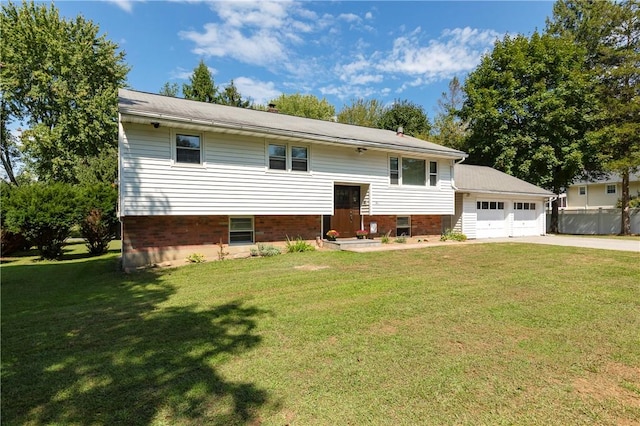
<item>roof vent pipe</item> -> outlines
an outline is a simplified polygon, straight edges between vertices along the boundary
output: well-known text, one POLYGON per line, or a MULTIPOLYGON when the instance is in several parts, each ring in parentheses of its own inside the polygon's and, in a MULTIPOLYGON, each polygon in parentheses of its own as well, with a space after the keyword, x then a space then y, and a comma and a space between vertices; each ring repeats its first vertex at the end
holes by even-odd
POLYGON ((278 109, 276 108, 276 104, 272 103, 271 102, 268 106, 267 111, 270 112, 274 113, 278 113, 278 109))
POLYGON ((397 135, 399 136, 403 136, 403 127, 401 126, 399 126, 397 130, 397 135))

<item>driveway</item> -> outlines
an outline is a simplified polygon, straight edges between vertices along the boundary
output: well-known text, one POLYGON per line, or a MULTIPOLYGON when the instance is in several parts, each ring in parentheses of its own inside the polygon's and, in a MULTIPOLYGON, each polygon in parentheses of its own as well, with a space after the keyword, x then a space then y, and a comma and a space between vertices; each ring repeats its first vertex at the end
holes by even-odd
POLYGON ((478 243, 505 242, 527 243, 553 245, 578 247, 611 250, 640 252, 640 241, 636 240, 619 239, 602 237, 597 238, 589 237, 583 237, 559 235, 546 235, 544 236, 487 239, 474 240, 478 243))
POLYGON ((441 242, 437 240, 426 242, 410 244, 384 244, 373 247, 360 247, 356 245, 352 247, 342 249, 355 252, 364 252, 398 250, 415 249, 433 246, 463 244, 504 243, 527 243, 578 247, 611 250, 628 251, 640 253, 640 241, 636 240, 617 239, 602 237, 597 238, 557 235, 551 234, 542 236, 503 238, 479 239, 468 240, 463 243, 452 241, 441 242))

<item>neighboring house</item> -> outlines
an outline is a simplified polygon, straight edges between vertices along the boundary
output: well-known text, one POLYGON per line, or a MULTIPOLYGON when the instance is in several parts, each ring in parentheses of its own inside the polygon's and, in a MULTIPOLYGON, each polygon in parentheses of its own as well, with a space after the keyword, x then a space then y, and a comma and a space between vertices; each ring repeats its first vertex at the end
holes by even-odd
MULTIPOLYGON (((591 181, 585 180, 577 181, 568 187, 566 194, 566 204, 565 208, 569 210, 582 209, 586 210, 595 209, 611 209, 616 208, 616 204, 621 197, 622 184, 622 180, 620 176, 612 173, 602 178, 591 181)), ((630 174, 629 192, 631 197, 640 196, 640 174, 630 174)))
MULTIPOLYGON (((123 89, 119 91, 119 213, 122 225, 123 268, 183 258, 197 251, 214 260, 220 242, 231 246, 283 240, 287 237, 309 239, 323 238, 329 229, 337 229, 343 238, 353 236, 359 228, 370 229, 374 234, 439 235, 443 225, 454 213, 454 190, 452 176, 455 162, 467 157, 465 153, 391 131, 198 102, 123 89)), ((525 195, 517 200, 534 203, 543 198, 525 195)))
POLYGON ((455 214, 451 219, 451 228, 456 231, 464 233, 468 238, 488 238, 544 235, 546 231, 546 225, 545 204, 549 198, 554 197, 553 193, 489 167, 460 164, 456 164, 454 169, 455 201, 455 214))

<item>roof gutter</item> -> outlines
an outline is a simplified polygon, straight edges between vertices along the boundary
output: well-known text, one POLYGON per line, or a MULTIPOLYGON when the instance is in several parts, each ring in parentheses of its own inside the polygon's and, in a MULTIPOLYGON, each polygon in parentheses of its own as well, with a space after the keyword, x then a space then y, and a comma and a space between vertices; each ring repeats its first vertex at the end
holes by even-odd
POLYGON ((483 190, 464 188, 458 188, 455 190, 462 192, 476 193, 485 194, 499 195, 520 196, 524 196, 551 198, 554 194, 550 193, 535 193, 521 192, 505 191, 483 190))
POLYGON ((451 173, 452 178, 451 179, 451 185, 455 192, 459 190, 455 185, 455 174, 454 169, 455 171, 455 165, 460 164, 465 161, 467 157, 465 156, 466 157, 462 157, 458 162, 454 161, 454 165, 453 165, 451 173))
POLYGON ((192 125, 224 130, 226 133, 247 134, 258 136, 262 136, 265 134, 286 138, 312 140, 323 143, 343 146, 348 145, 375 149, 394 150, 427 154, 436 154, 447 158, 460 159, 466 158, 467 154, 461 151, 455 151, 441 150, 430 148, 420 148, 403 145, 397 145, 389 143, 374 142, 362 140, 350 139, 344 139, 308 133, 257 126, 234 124, 209 120, 201 120, 168 115, 129 110, 126 108, 121 108, 121 118, 124 114, 130 119, 123 121, 144 124, 148 121, 141 119, 135 120, 136 116, 157 121, 161 125, 167 125, 171 123, 187 123, 192 125))

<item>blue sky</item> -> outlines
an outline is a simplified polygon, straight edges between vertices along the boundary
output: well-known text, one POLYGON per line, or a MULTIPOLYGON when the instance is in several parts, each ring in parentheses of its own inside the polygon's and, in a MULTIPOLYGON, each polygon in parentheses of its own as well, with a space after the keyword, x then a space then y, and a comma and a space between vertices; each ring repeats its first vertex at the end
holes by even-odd
POLYGON ((223 86, 233 79, 241 94, 263 104, 282 93, 308 93, 325 98, 335 106, 337 112, 353 98, 375 98, 389 104, 395 99, 407 99, 423 106, 430 118, 434 118, 437 101, 453 75, 463 79, 479 62, 481 55, 491 49, 493 42, 507 34, 525 34, 544 29, 546 17, 551 15, 553 1, 503 1, 499 2, 425 1, 399 2, 365 1, 279 2, 163 1, 59 1, 55 3, 63 17, 74 17, 79 14, 99 25, 100 31, 126 51, 126 61, 131 67, 127 82, 132 89, 156 93, 165 82, 184 83, 202 58, 212 72, 216 85, 223 86))

